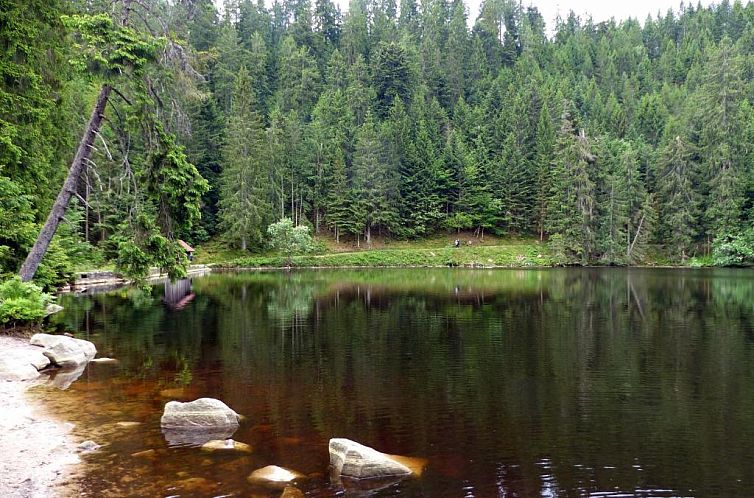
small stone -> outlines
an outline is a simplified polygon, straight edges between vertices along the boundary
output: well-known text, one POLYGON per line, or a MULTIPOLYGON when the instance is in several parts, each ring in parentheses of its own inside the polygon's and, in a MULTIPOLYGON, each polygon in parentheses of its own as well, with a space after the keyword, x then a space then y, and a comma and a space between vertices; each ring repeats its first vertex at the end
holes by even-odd
POLYGON ((127 428, 131 428, 136 427, 141 425, 141 423, 140 422, 130 421, 123 421, 121 422, 117 422, 116 425, 120 427, 127 428))
POLYGON ((194 495, 202 494, 202 495, 211 493, 218 485, 207 479, 199 477, 190 478, 184 479, 175 483, 176 486, 194 495))
POLYGON ((119 360, 112 358, 106 357, 102 357, 100 358, 95 358, 90 360, 91 363, 108 364, 118 364, 119 360))
POLYGON ((272 465, 270 465, 263 468, 257 469, 250 474, 247 479, 252 484, 256 484, 270 487, 283 489, 288 484, 298 479, 306 478, 303 474, 287 469, 272 465))
POLYGON ((248 444, 236 441, 232 439, 228 439, 224 440, 211 440, 201 446, 202 451, 213 452, 219 451, 224 452, 231 452, 233 451, 247 453, 252 453, 252 447, 248 444))
POLYGON ((305 496, 303 492, 297 488, 292 486, 286 486, 281 494, 280 498, 304 498, 305 496))
POLYGON ((157 452, 153 449, 148 449, 150 450, 145 450, 140 452, 132 453, 131 456, 137 458, 157 459, 157 452))
POLYGON ((77 447, 79 451, 84 452, 92 452, 97 450, 98 449, 102 446, 98 444, 93 441, 89 440, 88 440, 81 443, 77 447))

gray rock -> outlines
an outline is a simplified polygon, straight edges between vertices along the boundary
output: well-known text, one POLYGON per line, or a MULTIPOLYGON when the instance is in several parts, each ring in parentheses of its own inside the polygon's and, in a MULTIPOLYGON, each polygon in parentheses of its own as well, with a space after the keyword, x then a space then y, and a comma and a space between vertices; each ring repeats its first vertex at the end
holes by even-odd
POLYGON ((96 347, 91 342, 62 335, 40 334, 33 335, 29 344, 44 347, 43 354, 49 358, 53 364, 62 367, 77 367, 88 362, 96 355, 96 347))
POLYGON ((27 344, 20 344, 15 347, 9 349, 3 350, 0 356, 0 380, 32 380, 39 377, 38 371, 48 366, 50 362, 48 358, 43 355, 41 349, 27 344))
POLYGON ((29 351, 28 361, 29 361, 31 365, 35 367, 38 371, 43 369, 51 365, 51 362, 49 358, 43 354, 43 351, 35 347, 36 351, 29 351))
POLYGON ((40 374, 34 366, 27 361, 20 361, 16 358, 0 357, 0 380, 19 381, 32 380, 38 378, 40 374))
MULTIPOLYGON (((201 398, 191 402, 185 402, 171 401, 166 404, 161 419, 161 425, 163 429, 192 430, 212 430, 237 429, 239 425, 239 418, 238 414, 221 401, 213 398, 201 398)), ((216 439, 226 439, 224 438, 212 438, 216 439)))
POLYGON ((411 475, 411 469, 388 456, 371 448, 344 438, 332 438, 329 443, 330 464, 334 473, 341 476, 357 479, 368 479, 411 475))

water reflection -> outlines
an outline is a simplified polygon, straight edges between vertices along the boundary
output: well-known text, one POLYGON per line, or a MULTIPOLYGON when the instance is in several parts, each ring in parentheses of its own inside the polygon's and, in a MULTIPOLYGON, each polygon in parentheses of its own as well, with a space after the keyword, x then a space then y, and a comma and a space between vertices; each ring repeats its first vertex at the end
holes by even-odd
POLYGON ((192 291, 192 279, 180 279, 173 282, 169 281, 165 282, 164 287, 164 295, 163 300, 171 310, 180 310, 185 307, 194 299, 195 295, 192 291))
POLYGON ((108 417, 129 417, 144 423, 138 436, 112 435, 117 440, 106 449, 111 466, 87 477, 91 491, 102 490, 125 475, 134 478, 122 491, 166 490, 181 473, 215 482, 212 493, 247 495, 246 474, 271 463, 312 475, 305 490, 312 496, 335 496, 341 488, 327 476, 327 439, 335 436, 351 438, 386 452, 428 458, 425 475, 369 492, 376 496, 621 496, 751 496, 754 492, 754 352, 754 281, 749 271, 601 270, 526 271, 398 270, 228 274, 193 280, 187 290, 196 296, 176 313, 154 296, 180 294, 159 286, 151 294, 130 290, 100 296, 62 299, 67 311, 55 318, 60 330, 89 331, 101 354, 122 360, 119 369, 90 367, 87 377, 72 384, 64 396, 87 398, 112 410, 85 423, 110 424, 108 417), (233 437, 254 447, 252 456, 209 458, 185 448, 166 448, 158 423, 163 403, 183 395, 217 397, 248 418, 233 437), (142 468, 129 455, 149 449, 168 452, 155 468, 142 468))

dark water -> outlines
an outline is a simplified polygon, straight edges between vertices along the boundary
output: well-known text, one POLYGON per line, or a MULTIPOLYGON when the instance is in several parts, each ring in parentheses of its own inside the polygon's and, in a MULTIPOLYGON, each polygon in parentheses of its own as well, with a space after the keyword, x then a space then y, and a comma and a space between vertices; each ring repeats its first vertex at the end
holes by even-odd
POLYGON ((754 273, 747 271, 571 269, 536 271, 440 270, 396 270, 229 274, 205 277, 176 288, 155 287, 150 294, 131 289, 105 295, 61 298, 66 311, 55 318, 56 327, 94 341, 101 355, 119 358, 120 365, 90 365, 82 377, 53 400, 53 409, 77 422, 78 434, 109 444, 89 457, 80 481, 90 496, 280 496, 280 492, 251 487, 245 479, 252 470, 272 463, 310 475, 298 485, 308 496, 516 497, 545 496, 754 496, 754 273), (215 396, 247 417, 234 437, 255 447, 251 456, 208 455, 197 448, 169 448, 158 425, 165 401, 215 396), (428 459, 425 474, 371 493, 343 489, 328 478, 328 438, 345 436, 384 452, 428 459), (125 428, 113 424, 125 421, 141 422, 139 427, 125 428), (131 454, 155 449, 152 460, 131 454))

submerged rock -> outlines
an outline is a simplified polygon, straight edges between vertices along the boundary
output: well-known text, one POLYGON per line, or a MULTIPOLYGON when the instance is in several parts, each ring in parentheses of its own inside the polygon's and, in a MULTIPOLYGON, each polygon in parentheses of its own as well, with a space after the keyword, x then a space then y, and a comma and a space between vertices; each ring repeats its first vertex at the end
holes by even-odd
POLYGON ((118 364, 119 360, 107 357, 103 357, 99 358, 94 358, 90 360, 91 363, 108 364, 118 364))
POLYGON ((160 391, 160 396, 164 398, 189 399, 194 398, 199 394, 197 390, 189 387, 179 387, 177 388, 171 388, 165 389, 160 391))
POLYGON ((156 451, 153 449, 148 449, 150 450, 146 450, 138 452, 132 453, 131 456, 137 458, 156 459, 158 455, 156 451))
POLYGON ((50 359, 53 364, 60 367, 77 367, 85 364, 96 355, 96 347, 91 342, 62 335, 53 335, 40 333, 33 336, 30 341, 31 345, 44 347, 43 354, 50 359))
POLYGON ((130 428, 136 427, 141 425, 141 422, 131 421, 121 421, 116 423, 117 427, 130 428))
POLYGON ((368 447, 344 438, 332 438, 329 443, 330 464, 334 473, 341 476, 357 479, 368 479, 398 476, 406 476, 412 474, 411 469, 387 455, 368 447))
POLYGON ((212 440, 202 445, 201 450, 209 452, 233 452, 252 453, 252 447, 248 444, 233 440, 234 439, 226 439, 224 440, 212 440))
POLYGON ((237 428, 206 428, 201 430, 193 429, 171 429, 162 427, 163 435, 168 445, 172 447, 180 447, 185 446, 196 447, 200 447, 210 441, 217 440, 225 440, 232 437, 237 428))
POLYGON ((292 486, 286 486, 283 490, 283 492, 279 498, 304 498, 305 496, 303 492, 297 488, 292 486))
POLYGON ((250 474, 247 479, 250 483, 270 487, 282 489, 295 480, 305 478, 305 475, 294 471, 273 465, 270 465, 263 468, 257 469, 250 474))
POLYGON ((102 446, 93 441, 89 440, 88 440, 81 443, 77 446, 78 450, 82 452, 91 452, 95 451, 101 447, 102 446))

